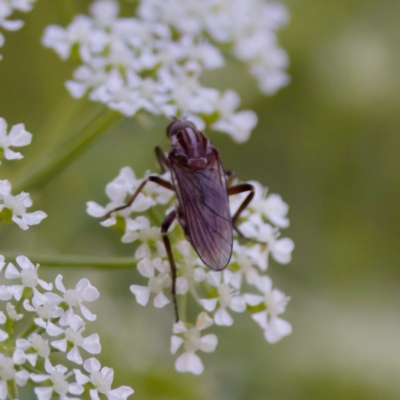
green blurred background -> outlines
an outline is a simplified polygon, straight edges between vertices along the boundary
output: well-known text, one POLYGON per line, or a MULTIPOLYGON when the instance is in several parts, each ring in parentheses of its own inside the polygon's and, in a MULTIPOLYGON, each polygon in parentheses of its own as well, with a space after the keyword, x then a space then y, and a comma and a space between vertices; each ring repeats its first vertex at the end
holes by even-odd
MULTIPOLYGON (((61 271, 70 285, 86 275, 102 292, 94 307, 99 319, 87 329, 100 334, 103 350, 99 360, 115 368, 115 385, 127 384, 135 388, 137 399, 260 399, 276 400, 329 399, 400 399, 400 245, 400 178, 400 94, 400 1, 336 0, 287 0, 292 22, 279 34, 280 42, 290 55, 292 83, 272 98, 262 97, 243 66, 231 62, 225 74, 217 71, 206 76, 205 83, 225 89, 234 81, 243 101, 243 108, 255 109, 260 121, 249 142, 238 146, 223 134, 213 134, 212 139, 221 152, 225 166, 235 170, 242 180, 258 180, 283 197, 290 207, 291 226, 284 233, 296 242, 293 260, 287 267, 271 263, 269 273, 277 287, 292 297, 284 317, 293 324, 294 333, 273 346, 266 343, 260 329, 245 315, 236 315, 232 328, 215 328, 220 341, 214 354, 201 354, 206 369, 200 377, 175 373, 169 347, 172 310, 138 306, 127 288, 139 278, 135 270, 41 269, 48 280, 61 271)), ((33 194, 34 208, 46 211, 49 216, 41 225, 22 233, 16 225, 2 227, 0 234, 0 252, 10 254, 74 254, 128 256, 133 253, 132 245, 123 245, 114 231, 103 228, 85 212, 85 202, 92 199, 105 205, 104 185, 115 177, 122 166, 129 165, 139 174, 156 167, 152 149, 158 144, 166 150, 165 121, 148 118, 140 122, 128 118, 105 134, 83 155, 39 192, 33 194)), ((45 26, 51 23, 66 25, 76 12, 86 12, 89 2, 81 0, 40 0, 31 13, 21 16, 27 23, 21 31, 5 33, 4 60, 0 62, 0 114, 11 125, 22 121, 34 135, 33 144, 21 151, 27 156, 20 162, 2 161, 1 178, 14 179, 34 162, 38 162, 89 113, 100 107, 85 100, 72 100, 62 84, 70 77, 75 63, 60 61, 54 52, 40 46, 40 38, 45 26)), ((129 10, 129 2, 124 2, 124 12, 129 10)))

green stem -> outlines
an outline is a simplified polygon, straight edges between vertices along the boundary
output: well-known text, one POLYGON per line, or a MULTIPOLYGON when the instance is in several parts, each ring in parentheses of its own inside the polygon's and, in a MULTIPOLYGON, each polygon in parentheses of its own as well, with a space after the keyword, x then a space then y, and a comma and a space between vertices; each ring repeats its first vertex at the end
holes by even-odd
POLYGON ((8 397, 13 400, 18 398, 17 393, 17 389, 16 384, 14 379, 12 379, 7 381, 8 397))
POLYGON ((28 336, 39 328, 34 322, 33 320, 30 325, 23 331, 18 335, 18 338, 24 338, 24 339, 28 337, 28 336))
MULTIPOLYGON (((27 256, 34 264, 38 263, 42 266, 51 267, 84 267, 107 268, 136 268, 137 262, 133 257, 99 257, 76 255, 50 255, 28 254, 27 256)), ((14 259, 18 254, 5 253, 4 256, 8 259, 14 259)))
POLYGON ((38 190, 53 179, 75 159, 89 147, 89 145, 118 121, 122 120, 123 116, 118 112, 107 109, 98 115, 81 130, 68 136, 67 142, 62 144, 50 154, 42 156, 36 160, 33 165, 29 166, 17 180, 13 186, 13 192, 38 190))

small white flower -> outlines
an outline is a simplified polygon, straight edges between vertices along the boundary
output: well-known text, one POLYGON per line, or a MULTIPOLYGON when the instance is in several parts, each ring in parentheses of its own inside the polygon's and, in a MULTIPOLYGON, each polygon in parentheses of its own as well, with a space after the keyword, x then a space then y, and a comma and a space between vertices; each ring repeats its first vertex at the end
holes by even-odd
POLYGON ((233 277, 232 271, 224 270, 222 274, 219 272, 208 272, 208 279, 211 284, 217 287, 218 297, 214 298, 200 300, 203 307, 210 312, 215 310, 218 304, 218 307, 214 315, 214 322, 218 325, 232 326, 233 320, 227 309, 228 308, 236 312, 242 312, 246 310, 246 305, 245 298, 234 290, 231 285, 231 281, 233 277))
POLYGON ((228 90, 221 96, 216 105, 216 110, 219 115, 219 120, 212 125, 213 129, 230 134, 235 141, 240 142, 246 141, 250 136, 251 130, 257 125, 257 115, 252 111, 242 111, 235 113, 235 111, 238 107, 240 103, 240 99, 237 93, 232 90, 228 90))
POLYGON ((126 400, 130 395, 134 393, 133 389, 127 386, 122 386, 116 389, 110 389, 113 381, 114 373, 112 369, 107 367, 101 368, 100 362, 95 358, 91 358, 86 360, 83 364, 84 369, 91 375, 88 377, 79 370, 75 369, 74 372, 76 380, 79 384, 84 385, 89 382, 95 387, 89 391, 92 400, 96 400, 99 399, 99 394, 104 394, 108 400, 126 400))
POLYGON ((26 370, 22 369, 16 370, 14 366, 15 366, 13 359, 4 355, 4 354, 0 353, 0 399, 3 400, 7 399, 9 394, 8 392, 7 381, 14 380, 16 385, 21 386, 25 386, 29 378, 29 374, 26 370))
POLYGON ((72 315, 69 321, 70 326, 65 329, 65 338, 51 342, 52 346, 63 352, 66 352, 68 343, 73 344, 67 355, 67 359, 77 364, 82 364, 83 361, 79 351, 79 346, 91 354, 99 354, 101 350, 101 347, 98 334, 93 334, 85 338, 81 335, 85 328, 85 324, 82 319, 82 318, 77 315, 72 315))
POLYGON ((80 280, 76 285, 75 289, 66 289, 62 281, 63 277, 59 274, 56 278, 55 285, 58 290, 63 293, 63 298, 68 306, 68 310, 64 312, 59 321, 60 325, 69 325, 69 320, 73 314, 73 308, 78 306, 82 314, 88 321, 93 321, 96 319, 96 315, 92 313, 83 303, 86 302, 92 302, 96 300, 99 296, 99 292, 95 287, 90 284, 89 280, 85 278, 80 280))
POLYGON ((34 390, 39 400, 50 400, 54 392, 58 395, 60 400, 69 400, 68 393, 78 395, 82 394, 84 390, 81 384, 75 383, 70 384, 67 380, 67 375, 68 369, 64 366, 60 364, 53 367, 48 357, 45 361, 45 369, 48 374, 41 374, 31 373, 30 377, 35 383, 39 383, 47 381, 51 381, 51 386, 35 387, 34 390))
POLYGON ((0 147, 2 147, 4 151, 4 155, 7 160, 18 159, 23 158, 22 154, 14 151, 9 148, 12 147, 19 147, 31 144, 32 134, 26 131, 24 124, 18 124, 13 126, 7 136, 7 125, 6 121, 2 118, 0 118, 0 147))
POLYGON ((268 276, 264 276, 259 279, 256 285, 258 289, 262 292, 264 296, 250 295, 245 295, 246 300, 249 305, 254 306, 264 303, 266 307, 266 310, 253 314, 252 317, 260 326, 264 331, 264 335, 267 341, 271 343, 275 343, 292 332, 292 328, 290 323, 277 316, 284 312, 289 299, 286 295, 277 289, 272 289, 272 281, 268 276))
POLYGON ((174 324, 173 330, 174 334, 171 338, 171 353, 174 355, 182 344, 184 346, 185 352, 178 357, 175 364, 176 370, 180 372, 190 372, 197 375, 201 374, 204 368, 201 360, 195 353, 199 350, 206 352, 214 352, 218 342, 217 336, 213 334, 209 334, 202 337, 200 332, 213 324, 212 320, 204 311, 198 315, 196 326, 188 329, 182 321, 174 324))
POLYGON ((30 303, 28 299, 24 299, 23 306, 27 311, 36 313, 39 316, 34 319, 35 324, 45 329, 48 335, 53 337, 64 333, 64 330, 53 323, 51 320, 60 318, 64 311, 58 305, 60 301, 58 296, 53 293, 49 292, 43 294, 39 293, 35 288, 33 290, 34 294, 30 303))
POLYGON ((7 208, 11 210, 13 214, 12 221, 16 223, 21 229, 26 230, 28 229, 30 225, 36 225, 40 223, 43 219, 47 217, 47 214, 42 211, 38 211, 30 213, 26 213, 26 209, 32 206, 32 201, 28 193, 22 192, 15 196, 11 195, 11 183, 7 180, 0 180, 0 200, 4 204, 0 204, 0 212, 3 208, 7 208))
POLYGON ((27 257, 23 256, 18 256, 16 259, 17 263, 21 269, 20 271, 10 262, 7 266, 5 273, 5 278, 10 280, 17 279, 21 279, 21 285, 12 285, 11 288, 14 297, 18 302, 21 298, 25 288, 29 288, 33 289, 38 285, 46 290, 52 290, 53 287, 52 284, 46 282, 38 277, 38 273, 39 263, 35 267, 32 263, 27 257))
POLYGON ((6 310, 9 318, 13 319, 13 320, 17 321, 23 318, 23 314, 18 314, 16 311, 15 306, 8 302, 6 305, 6 310))
POLYGON ((137 267, 139 272, 145 277, 149 278, 148 284, 147 286, 133 285, 130 286, 130 290, 135 296, 138 303, 144 306, 148 303, 151 293, 156 293, 153 303, 155 307, 160 308, 171 302, 170 301, 163 292, 166 288, 170 289, 172 284, 171 278, 169 274, 170 269, 167 261, 162 261, 161 257, 153 260, 145 258, 139 262, 137 267), (156 269, 159 272, 156 276, 156 269))
POLYGON ((16 349, 23 353, 23 357, 33 366, 35 366, 37 361, 38 356, 39 356, 45 359, 49 357, 50 353, 50 348, 47 340, 43 339, 42 336, 36 333, 32 333, 27 339, 16 339, 16 349), (30 348, 30 353, 25 352, 30 348))

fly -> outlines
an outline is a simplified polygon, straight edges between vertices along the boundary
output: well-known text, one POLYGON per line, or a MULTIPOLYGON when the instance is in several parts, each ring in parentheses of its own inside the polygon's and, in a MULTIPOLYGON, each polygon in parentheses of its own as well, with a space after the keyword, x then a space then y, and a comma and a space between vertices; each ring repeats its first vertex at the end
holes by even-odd
POLYGON ((248 206, 254 195, 254 186, 248 183, 244 183, 233 186, 229 185, 233 178, 233 174, 224 170, 218 151, 203 133, 199 131, 193 123, 181 117, 170 123, 167 128, 167 133, 171 146, 167 157, 159 146, 154 150, 163 172, 171 171, 172 183, 157 176, 150 176, 144 180, 126 204, 113 210, 106 215, 107 218, 111 213, 128 208, 133 202, 149 180, 175 192, 177 199, 177 207, 167 215, 161 226, 161 231, 172 273, 172 294, 174 302, 176 322, 179 318, 176 296, 176 285, 177 271, 170 242, 167 233, 175 218, 182 228, 186 239, 190 242, 200 258, 210 269, 221 272, 229 263, 232 255, 233 237, 233 230, 243 237, 236 225, 237 220, 244 209, 248 206), (234 215, 230 215, 228 196, 248 191, 249 193, 234 215))

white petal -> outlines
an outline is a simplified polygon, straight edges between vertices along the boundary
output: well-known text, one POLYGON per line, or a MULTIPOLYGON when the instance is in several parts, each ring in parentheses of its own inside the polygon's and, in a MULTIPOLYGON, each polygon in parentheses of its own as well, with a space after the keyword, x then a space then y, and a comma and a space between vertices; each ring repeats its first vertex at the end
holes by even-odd
POLYGON ((20 29, 23 25, 24 24, 22 20, 3 20, 2 23, 2 27, 7 30, 14 31, 20 29))
MULTIPOLYGON (((39 400, 50 400, 52 396, 53 391, 53 387, 37 387, 35 388, 34 389, 35 393, 38 399, 39 400)), ((31 375, 32 377, 32 374, 31 375)))
POLYGON ((221 308, 218 309, 214 316, 214 320, 217 325, 230 326, 233 324, 233 320, 229 313, 228 313, 226 309, 221 307, 221 308))
POLYGON ((271 343, 275 343, 280 340, 284 337, 292 333, 292 327, 290 323, 278 317, 275 317, 270 320, 268 324, 267 328, 264 333, 266 340, 271 343))
POLYGON ((246 302, 244 297, 242 296, 236 296, 231 299, 230 306, 231 309, 236 312, 244 312, 246 309, 246 302))
POLYGON ((75 315, 73 312, 72 308, 68 308, 61 316, 58 322, 60 326, 70 326, 72 317, 75 315))
POLYGON ((93 400, 100 400, 100 398, 98 394, 98 390, 96 389, 90 389, 90 399, 93 400))
POLYGON ((22 285, 14 285, 10 287, 12 294, 15 300, 19 301, 22 297, 23 292, 25 287, 22 285))
POLYGON ((25 385, 30 377, 30 374, 25 370, 21 370, 17 372, 15 376, 15 380, 18 386, 25 386, 25 385))
POLYGON ((37 353, 28 353, 27 355, 26 353, 26 358, 31 365, 34 366, 35 366, 37 361, 38 355, 37 353))
POLYGON ((267 327, 268 326, 267 321, 267 311, 261 311, 263 312, 259 312, 252 315, 252 319, 259 324, 261 328, 265 330, 267 327))
POLYGON ((69 390, 68 388, 69 393, 76 395, 79 395, 83 393, 84 391, 84 390, 83 386, 77 383, 71 383, 69 386, 69 390))
POLYGON ((112 400, 126 400, 130 395, 134 393, 134 390, 131 388, 127 386, 122 386, 118 388, 111 390, 108 394, 109 399, 112 400))
POLYGON ((86 320, 91 321, 95 321, 97 317, 96 314, 94 314, 86 307, 82 304, 80 304, 80 309, 83 316, 84 316, 86 320))
POLYGON ((9 334, 4 331, 1 328, 0 331, 0 342, 4 342, 9 336, 9 334))
POLYGON ((188 292, 189 288, 189 285, 187 279, 183 277, 178 277, 176 280, 176 293, 180 295, 184 295, 188 292))
POLYGON ((90 201, 86 203, 87 209, 86 207, 86 212, 91 216, 98 218, 103 217, 107 212, 105 208, 96 203, 92 201, 90 201))
POLYGON ((202 373, 204 369, 203 365, 200 358, 194 353, 190 352, 185 352, 187 353, 184 353, 176 360, 175 367, 178 372, 191 372, 196 375, 198 375, 202 373))
POLYGON ((83 385, 89 382, 90 382, 90 378, 85 375, 78 369, 74 369, 73 371, 75 376, 75 379, 78 384, 83 385))
POLYGON ((175 354, 176 352, 183 343, 184 342, 183 338, 179 337, 174 335, 174 336, 171 337, 171 344, 170 349, 172 354, 175 354))
POLYGON ((50 379, 49 375, 41 374, 31 373, 30 378, 35 382, 40 383, 45 381, 49 379, 50 379))
POLYGON ((46 331, 48 335, 53 337, 56 336, 60 335, 64 333, 64 330, 56 326, 56 325, 49 321, 47 325, 46 331))
POLYGON ((79 281, 76 290, 80 291, 82 296, 83 300, 88 302, 92 302, 98 299, 100 295, 100 294, 96 287, 92 286, 89 281, 87 286, 82 291, 80 290, 79 281))
MULTIPOLYGON (((8 395, 7 381, 3 380, 0 380, 0 399, 3 400, 7 399, 8 395)), ((0 43, 1 45, 1 41, 0 39, 0 43)))
POLYGON ((9 135, 10 142, 12 147, 13 146, 17 147, 29 145, 31 143, 32 135, 32 134, 26 131, 25 128, 24 124, 20 123, 21 124, 14 125, 10 131, 8 137, 9 135))
POLYGON ((140 274, 145 277, 150 278, 154 277, 155 269, 155 268, 152 261, 150 259, 146 258, 142 260, 137 264, 137 268, 140 274))
POLYGON ((86 371, 90 373, 100 371, 101 367, 101 365, 99 361, 95 358, 93 357, 89 359, 88 359, 84 362, 83 366, 86 371))
POLYGON ((173 333, 177 334, 186 332, 187 330, 187 329, 184 322, 182 321, 178 321, 180 322, 174 323, 173 328, 173 333))
POLYGON ((131 285, 130 288, 131 291, 135 296, 138 303, 143 306, 147 305, 150 295, 150 290, 146 287, 138 285, 131 285))
POLYGON ((27 224, 30 225, 36 225, 40 223, 43 219, 47 217, 47 215, 45 212, 41 211, 34 211, 36 212, 29 213, 25 213, 23 217, 27 224))
POLYGON ((35 269, 35 267, 31 261, 25 256, 19 256, 15 258, 18 264, 21 268, 22 269, 26 270, 27 269, 35 269))
POLYGON ((12 358, 14 363, 18 365, 19 365, 23 364, 26 360, 26 357, 24 351, 20 349, 16 349, 13 354, 13 356, 12 358))
POLYGON ((37 281, 39 285, 40 286, 44 289, 49 291, 53 289, 53 285, 50 283, 48 283, 41 279, 38 279, 37 281))
POLYGON ((201 346, 200 344, 200 349, 205 352, 213 352, 215 349, 218 343, 218 339, 216 335, 214 334, 210 334, 203 336, 200 340, 201 346))
POLYGON ((75 346, 68 352, 67 357, 67 359, 77 364, 82 364, 83 362, 82 358, 79 352, 79 350, 77 346, 75 346))
POLYGON ((101 347, 98 334, 92 334, 84 339, 83 341, 82 348, 84 349, 91 354, 99 354, 101 351, 101 347))
POLYGON ((203 330, 209 327, 213 324, 213 320, 207 313, 203 311, 198 316, 196 322, 196 328, 199 330, 203 330))
POLYGON ((291 252, 293 251, 294 247, 294 242, 289 238, 283 238, 276 241, 271 251, 271 253, 274 259, 278 262, 282 264, 286 264, 290 262, 291 260, 291 252))
POLYGON ((210 312, 214 310, 217 304, 218 300, 217 298, 212 298, 214 299, 200 299, 200 303, 204 308, 206 310, 210 312))
POLYGON ((251 306, 256 306, 263 302, 264 298, 261 296, 253 294, 244 294, 244 298, 245 298, 247 304, 251 306))
POLYGON ((159 292, 155 297, 153 303, 156 308, 161 308, 165 306, 166 304, 170 303, 170 300, 165 296, 163 292, 159 292))
POLYGON ((61 352, 65 352, 67 349, 67 341, 64 337, 64 339, 62 339, 51 342, 51 346, 52 346, 57 349, 61 351, 61 352))
POLYGON ((58 274, 55 280, 55 285, 58 290, 63 293, 66 293, 66 289, 62 281, 63 280, 63 276, 60 274, 58 274))
POLYGON ((10 262, 7 266, 5 272, 5 278, 8 279, 14 279, 21 278, 21 274, 14 265, 10 262))
POLYGON ((11 299, 12 297, 12 292, 11 287, 4 285, 0 285, 0 300, 5 301, 7 301, 11 299))

